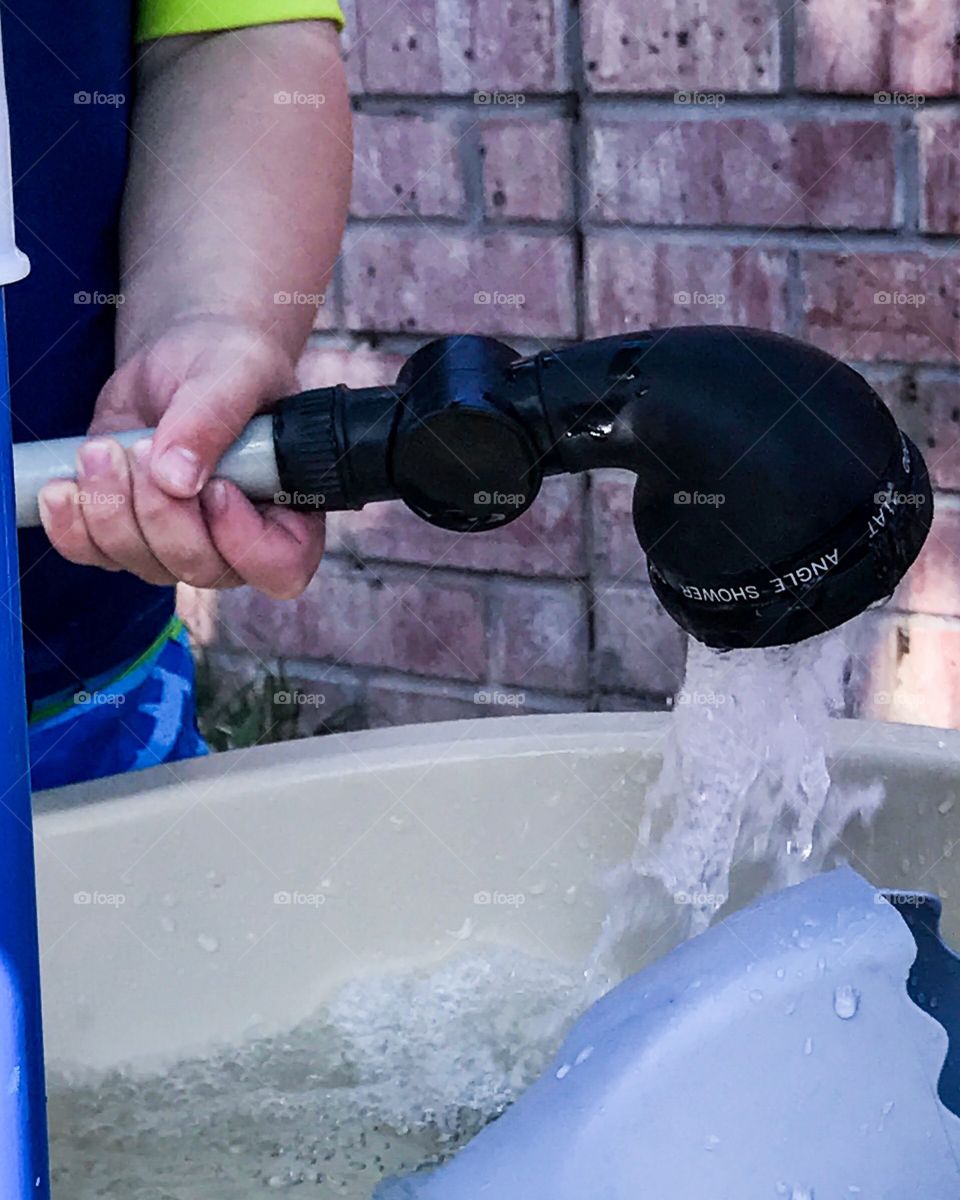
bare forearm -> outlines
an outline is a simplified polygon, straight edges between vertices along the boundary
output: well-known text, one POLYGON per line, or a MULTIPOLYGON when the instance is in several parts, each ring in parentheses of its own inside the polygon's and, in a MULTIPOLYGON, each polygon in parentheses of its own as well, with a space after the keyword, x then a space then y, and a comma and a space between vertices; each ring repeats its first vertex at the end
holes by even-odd
POLYGON ((349 192, 351 153, 349 107, 336 30, 325 22, 296 22, 203 36, 166 39, 149 47, 141 64, 121 241, 124 305, 120 313, 117 356, 121 362, 177 322, 207 315, 238 319, 271 339, 295 360, 309 332, 315 311, 306 298, 323 292, 339 247, 349 192), (296 296, 299 303, 277 303, 277 294, 296 296))

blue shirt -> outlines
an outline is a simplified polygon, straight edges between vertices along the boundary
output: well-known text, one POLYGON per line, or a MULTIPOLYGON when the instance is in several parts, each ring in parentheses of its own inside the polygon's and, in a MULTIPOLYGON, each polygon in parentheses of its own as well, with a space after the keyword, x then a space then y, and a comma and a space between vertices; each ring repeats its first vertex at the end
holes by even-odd
MULTIPOLYGON (((14 441, 84 434, 99 391, 113 370, 115 306, 102 300, 120 292, 117 249, 119 209, 127 164, 134 53, 133 7, 129 0, 7 0, 2 9, 4 56, 10 112, 17 241, 31 260, 31 275, 6 289, 14 441)), ((133 658, 155 639, 174 611, 173 588, 151 586, 130 575, 70 564, 52 550, 42 530, 26 530, 20 536, 22 602, 28 696, 33 701, 82 684, 133 658)))

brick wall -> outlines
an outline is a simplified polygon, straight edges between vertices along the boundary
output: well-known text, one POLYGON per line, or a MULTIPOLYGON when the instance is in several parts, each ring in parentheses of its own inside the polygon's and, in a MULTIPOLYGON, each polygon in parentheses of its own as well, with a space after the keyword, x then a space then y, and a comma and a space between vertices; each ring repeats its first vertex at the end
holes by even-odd
MULTIPOLYGON (((391 382, 402 358, 430 335, 469 331, 501 335, 521 350, 653 324, 734 322, 770 327, 808 339, 863 369, 926 453, 940 494, 934 531, 920 561, 887 610, 868 614, 856 647, 861 710, 884 718, 960 725, 960 497, 960 320, 960 106, 957 102, 957 1, 712 0, 352 0, 345 40, 355 101, 357 153, 351 227, 302 372, 306 384, 391 382)), ((495 535, 457 537, 423 525, 399 506, 374 506, 356 516, 332 518, 327 563, 302 600, 277 604, 246 593, 186 597, 198 637, 227 685, 281 659, 307 694, 325 696, 303 718, 306 732, 346 705, 371 725, 503 712, 663 705, 681 680, 685 642, 654 601, 628 522, 630 482, 614 472, 550 481, 530 514, 495 535)))

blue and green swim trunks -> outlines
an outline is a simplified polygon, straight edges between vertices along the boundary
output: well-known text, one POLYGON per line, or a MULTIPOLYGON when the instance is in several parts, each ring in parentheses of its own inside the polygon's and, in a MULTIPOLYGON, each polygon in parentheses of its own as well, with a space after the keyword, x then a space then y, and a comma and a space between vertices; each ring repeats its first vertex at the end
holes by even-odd
POLYGON ((150 647, 142 654, 105 678, 95 679, 81 689, 45 700, 33 706, 29 728, 32 788, 36 790, 126 772, 206 754, 208 749, 196 726, 194 690, 195 669, 186 631, 180 619, 174 617, 150 647))

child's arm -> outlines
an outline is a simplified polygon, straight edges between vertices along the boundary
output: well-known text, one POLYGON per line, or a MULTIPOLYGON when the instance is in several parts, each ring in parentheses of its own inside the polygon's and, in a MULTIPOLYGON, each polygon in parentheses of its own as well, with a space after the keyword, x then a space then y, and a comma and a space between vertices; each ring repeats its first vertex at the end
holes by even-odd
POLYGON ((204 485, 219 456, 258 409, 295 388, 294 366, 313 323, 316 297, 323 291, 339 247, 348 199, 351 161, 349 106, 335 25, 326 21, 297 21, 204 35, 177 36, 146 44, 140 65, 121 244, 124 301, 118 310, 117 370, 99 397, 91 433, 160 424, 150 455, 124 454, 112 440, 97 437, 82 453, 78 483, 54 482, 41 495, 43 522, 55 546, 73 561, 129 570, 157 583, 184 580, 202 586, 228 586, 245 580, 274 595, 297 595, 315 571, 322 548, 322 521, 274 507, 260 512, 228 484, 204 485))

